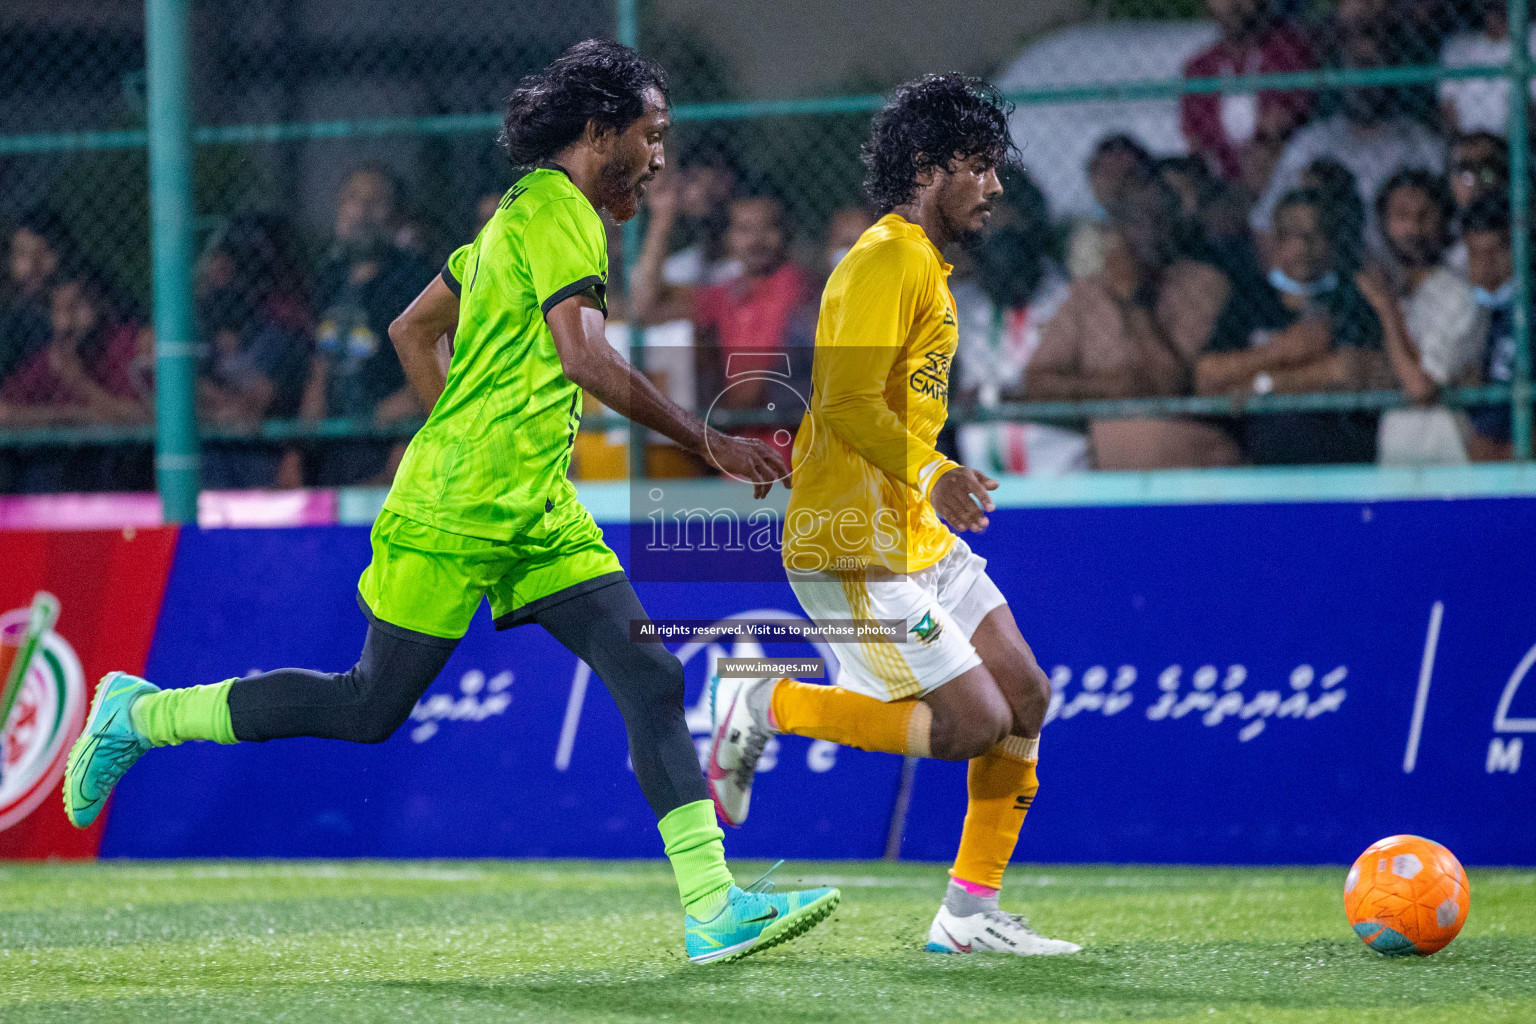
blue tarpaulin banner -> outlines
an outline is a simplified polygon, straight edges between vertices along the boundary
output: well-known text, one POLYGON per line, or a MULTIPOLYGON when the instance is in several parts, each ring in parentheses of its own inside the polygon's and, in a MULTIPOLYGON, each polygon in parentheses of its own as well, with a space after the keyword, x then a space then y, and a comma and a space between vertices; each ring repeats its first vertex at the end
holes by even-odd
MULTIPOLYGON (((972 537, 1056 689, 1042 741, 1041 790, 1026 823, 1016 859, 1047 862, 1340 863, 1382 836, 1409 831, 1440 840, 1470 864, 1536 864, 1536 705, 1536 500, 1468 500, 998 510, 986 535, 972 537)), ((483 607, 463 644, 397 735, 376 747, 307 739, 223 747, 198 743, 149 753, 120 784, 101 854, 128 857, 309 857, 656 856, 662 846, 629 767, 622 723, 600 680, 536 626, 495 633, 483 607)), ((182 531, 146 673, 168 686, 208 682, 286 665, 341 671, 354 662, 367 626, 355 602, 355 582, 370 555, 366 528, 333 526, 297 529, 182 531)), ((726 837, 732 856, 877 857, 884 853, 901 775, 901 759, 782 736, 766 754, 748 825, 726 837)), ((716 620, 800 611, 785 583, 639 583, 636 588, 653 618, 716 620)), ((925 761, 918 768, 900 850, 905 858, 943 860, 953 857, 965 804, 965 765, 925 761)), ((720 640, 669 645, 685 662, 690 724, 700 742, 707 736, 706 679, 716 657, 830 655, 828 646, 720 640)), ((606 524, 609 543, 626 556, 630 527, 606 524)))

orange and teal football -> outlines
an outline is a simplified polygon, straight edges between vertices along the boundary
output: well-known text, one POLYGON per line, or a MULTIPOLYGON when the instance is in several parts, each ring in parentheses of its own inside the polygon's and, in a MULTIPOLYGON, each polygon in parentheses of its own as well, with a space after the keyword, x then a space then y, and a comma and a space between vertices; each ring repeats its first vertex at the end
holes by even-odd
POLYGON ((1470 892, 1467 876, 1459 861, 1445 846, 1417 836, 1399 835, 1382 839, 1366 849, 1350 869, 1345 882, 1344 901, 1347 918, 1357 936, 1372 949, 1387 956, 1430 955, 1446 947, 1460 931, 1469 912, 1470 892))

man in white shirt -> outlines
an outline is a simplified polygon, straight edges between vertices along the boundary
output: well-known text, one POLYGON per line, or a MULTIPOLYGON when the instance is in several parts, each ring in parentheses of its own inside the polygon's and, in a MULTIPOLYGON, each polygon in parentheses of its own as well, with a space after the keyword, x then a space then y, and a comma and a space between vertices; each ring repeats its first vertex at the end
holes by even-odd
MULTIPOLYGON (((1251 213, 1251 227, 1267 238, 1273 230, 1273 214, 1280 197, 1302 185, 1304 172, 1314 161, 1324 157, 1340 164, 1353 173, 1363 203, 1369 204, 1392 173, 1404 168, 1419 168, 1440 174, 1444 171, 1445 147, 1443 140, 1418 121, 1403 114, 1398 89, 1379 86, 1356 86, 1343 90, 1340 112, 1303 127, 1291 137, 1277 165, 1266 191, 1251 213)), ((1381 25, 1340 20, 1338 29, 1345 68, 1364 69, 1386 66, 1391 56, 1383 44, 1381 25)), ((1378 253, 1384 249, 1377 218, 1368 217, 1366 236, 1367 248, 1378 253)))

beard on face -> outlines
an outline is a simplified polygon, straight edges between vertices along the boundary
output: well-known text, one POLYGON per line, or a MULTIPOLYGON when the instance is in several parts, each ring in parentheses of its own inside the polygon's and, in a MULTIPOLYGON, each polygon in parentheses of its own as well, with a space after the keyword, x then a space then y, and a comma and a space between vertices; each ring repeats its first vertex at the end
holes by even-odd
POLYGON ((636 179, 627 163, 620 158, 616 158, 603 166, 599 174, 598 189, 601 209, 606 209, 616 222, 623 223, 633 218, 638 212, 641 180, 636 179))
POLYGON ((1395 258, 1405 267, 1420 268, 1433 266, 1439 263, 1443 247, 1440 241, 1434 237, 1416 235, 1405 239, 1387 238, 1388 245, 1395 258))
POLYGON ((953 240, 963 245, 972 246, 978 244, 983 235, 986 225, 985 218, 979 226, 972 226, 979 209, 990 209, 990 204, 967 204, 959 209, 952 209, 949 204, 940 203, 939 210, 953 240))

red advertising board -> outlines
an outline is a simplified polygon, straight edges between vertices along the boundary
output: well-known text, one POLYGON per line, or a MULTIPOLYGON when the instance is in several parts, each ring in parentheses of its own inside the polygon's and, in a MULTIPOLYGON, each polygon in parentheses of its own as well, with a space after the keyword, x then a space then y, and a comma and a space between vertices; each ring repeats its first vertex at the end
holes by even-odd
POLYGON ((13 705, 0 734, 0 858, 88 858, 96 856, 106 813, 88 830, 75 830, 64 817, 59 786, 69 749, 80 732, 96 679, 111 669, 142 672, 151 643, 177 541, 176 528, 159 527, 102 531, 0 532, 0 634, 13 636, 23 629, 35 594, 43 590, 59 598, 58 622, 42 636, 26 666, 13 705))

